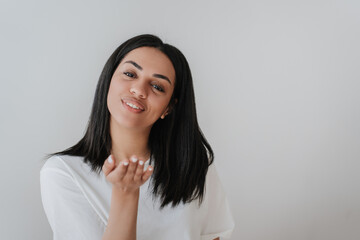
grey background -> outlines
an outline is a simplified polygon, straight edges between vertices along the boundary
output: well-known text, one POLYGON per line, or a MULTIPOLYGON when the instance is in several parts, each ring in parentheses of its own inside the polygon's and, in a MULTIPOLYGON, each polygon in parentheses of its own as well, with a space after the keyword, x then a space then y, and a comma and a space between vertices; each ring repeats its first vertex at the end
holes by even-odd
POLYGON ((163 1, 5 1, 1 0, 0 7, 1 42, 0 47, 1 80, 0 87, 1 121, 0 128, 1 162, 1 212, 0 217, 1 239, 51 239, 51 230, 42 207, 39 184, 39 171, 45 154, 64 149, 76 143, 83 135, 89 115, 96 84, 105 61, 119 44, 132 36, 143 33, 153 33, 179 48, 187 58, 193 73, 199 121, 202 129, 215 151, 218 170, 229 200, 236 224, 232 239, 261 240, 304 240, 360 239, 360 114, 359 110, 360 50, 360 2, 344 0, 328 1, 163 1))

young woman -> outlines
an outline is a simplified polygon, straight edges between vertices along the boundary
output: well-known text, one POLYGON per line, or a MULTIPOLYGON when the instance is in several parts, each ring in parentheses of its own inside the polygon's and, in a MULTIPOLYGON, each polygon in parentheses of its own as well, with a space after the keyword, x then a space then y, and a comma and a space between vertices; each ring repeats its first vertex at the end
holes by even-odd
POLYGON ((213 163, 213 152, 198 126, 191 72, 184 56, 178 49, 161 41, 158 37, 151 35, 140 35, 128 40, 118 47, 106 63, 100 77, 97 87, 90 117, 85 135, 77 144, 61 152, 50 154, 40 173, 41 193, 44 209, 53 232, 54 239, 119 240, 162 240, 196 240, 210 240, 230 237, 234 224, 225 194, 213 163))

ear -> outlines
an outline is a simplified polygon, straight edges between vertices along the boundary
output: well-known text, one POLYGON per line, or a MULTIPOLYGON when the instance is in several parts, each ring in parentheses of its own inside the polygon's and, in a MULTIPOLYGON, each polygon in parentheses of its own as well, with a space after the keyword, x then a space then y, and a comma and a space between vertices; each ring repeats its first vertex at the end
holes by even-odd
POLYGON ((165 111, 161 116, 161 117, 159 118, 164 119, 166 115, 168 115, 170 111, 169 112, 169 107, 167 107, 165 111))
POLYGON ((168 107, 167 107, 165 111, 161 116, 161 117, 159 118, 164 119, 166 115, 167 115, 171 112, 174 107, 174 106, 177 102, 177 99, 174 99, 174 103, 170 103, 168 107))

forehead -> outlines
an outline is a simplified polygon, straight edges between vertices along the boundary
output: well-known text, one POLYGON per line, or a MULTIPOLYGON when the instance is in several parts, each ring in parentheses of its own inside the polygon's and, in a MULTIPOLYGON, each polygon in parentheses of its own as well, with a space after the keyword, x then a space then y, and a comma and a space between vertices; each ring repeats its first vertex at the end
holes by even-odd
POLYGON ((171 82, 175 82, 175 70, 170 60, 164 53, 157 49, 152 47, 141 47, 133 50, 128 53, 121 61, 120 66, 126 66, 131 65, 125 62, 132 61, 138 64, 142 69, 141 71, 151 74, 161 74, 167 76, 171 82))

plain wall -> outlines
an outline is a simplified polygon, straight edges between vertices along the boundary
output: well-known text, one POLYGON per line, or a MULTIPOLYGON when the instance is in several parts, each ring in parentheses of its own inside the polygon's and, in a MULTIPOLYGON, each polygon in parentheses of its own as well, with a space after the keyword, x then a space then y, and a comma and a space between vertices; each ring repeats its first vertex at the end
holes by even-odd
POLYGON ((143 33, 153 33, 179 48, 188 59, 193 74, 198 115, 201 128, 215 151, 215 162, 228 197, 236 224, 231 240, 311 240, 360 240, 360 66, 360 2, 343 0, 331 1, 141 1, 9 1, 0 1, 0 55, 1 73, 0 92, 1 122, 0 126, 1 164, 0 184, 1 190, 0 239, 51 239, 52 233, 43 210, 40 196, 39 173, 45 154, 62 150, 74 144, 83 136, 88 119, 97 81, 106 60, 118 45, 132 36, 143 33))

